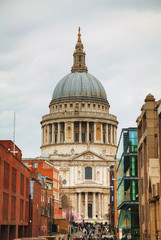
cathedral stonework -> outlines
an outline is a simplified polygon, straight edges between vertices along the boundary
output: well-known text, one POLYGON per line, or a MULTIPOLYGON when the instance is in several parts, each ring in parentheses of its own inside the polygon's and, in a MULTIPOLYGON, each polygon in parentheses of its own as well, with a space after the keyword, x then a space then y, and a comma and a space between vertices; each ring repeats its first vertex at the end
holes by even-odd
POLYGON ((85 53, 83 49, 83 45, 81 39, 80 29, 79 28, 78 39, 73 56, 74 60, 73 66, 70 74, 66 75, 63 79, 59 81, 53 93, 51 102, 49 106, 50 110, 49 114, 42 117, 41 125, 42 127, 42 136, 41 155, 46 157, 60 172, 60 192, 59 197, 64 216, 69 218, 73 217, 78 222, 83 220, 90 222, 97 221, 103 222, 108 221, 110 198, 110 166, 114 165, 117 146, 117 118, 109 113, 110 106, 107 99, 106 93, 102 84, 93 75, 89 74, 85 62, 85 53))

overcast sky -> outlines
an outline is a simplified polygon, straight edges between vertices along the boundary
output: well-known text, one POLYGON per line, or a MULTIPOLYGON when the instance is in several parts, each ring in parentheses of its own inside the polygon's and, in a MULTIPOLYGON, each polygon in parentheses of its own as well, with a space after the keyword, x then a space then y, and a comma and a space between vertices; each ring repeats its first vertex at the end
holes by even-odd
POLYGON ((73 61, 73 54, 77 38, 78 27, 81 27, 82 40, 86 54, 86 64, 90 73, 100 80, 105 89, 110 106, 110 113, 116 115, 119 122, 118 131, 118 138, 122 127, 136 127, 136 118, 140 113, 140 109, 144 102, 145 97, 149 92, 154 95, 156 100, 161 99, 161 0, 56 0, 1 0, 0 3, 0 139, 13 139, 13 120, 14 112, 16 112, 16 144, 22 151, 24 157, 35 157, 41 155, 40 147, 41 143, 41 128, 40 123, 42 116, 49 113, 49 106, 54 88, 61 79, 70 72, 73 61))

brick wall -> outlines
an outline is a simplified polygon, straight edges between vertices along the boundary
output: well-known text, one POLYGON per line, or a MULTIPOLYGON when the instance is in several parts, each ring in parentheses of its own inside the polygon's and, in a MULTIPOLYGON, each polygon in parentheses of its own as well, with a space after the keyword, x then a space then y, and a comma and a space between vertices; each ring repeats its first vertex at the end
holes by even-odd
POLYGON ((24 166, 21 161, 21 151, 15 146, 16 151, 18 155, 14 156, 11 151, 13 146, 13 141, 0 141, 0 183, 1 181, 0 188, 0 239, 6 239, 4 240, 12 239, 20 236, 18 235, 24 236, 27 234, 28 220, 28 216, 25 217, 25 208, 29 202, 29 190, 30 184, 29 186, 30 173, 29 169, 24 166), (24 190, 20 190, 20 185, 21 187, 24 190))

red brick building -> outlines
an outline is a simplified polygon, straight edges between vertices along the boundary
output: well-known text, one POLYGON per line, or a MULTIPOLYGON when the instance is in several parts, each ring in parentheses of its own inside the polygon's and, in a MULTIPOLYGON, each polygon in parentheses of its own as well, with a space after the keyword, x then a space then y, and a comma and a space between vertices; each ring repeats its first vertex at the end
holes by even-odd
POLYGON ((29 208, 29 203, 30 181, 30 173, 29 169, 22 164, 21 159, 21 151, 16 145, 14 154, 13 152, 14 147, 12 141, 7 140, 5 141, 0 141, 0 200, 0 239, 7 240, 11 240, 15 238, 22 237, 28 237, 29 208))
MULTIPOLYGON (((24 158, 23 161, 24 164, 32 171, 36 173, 40 173, 52 180, 52 189, 47 189, 53 191, 54 201, 54 218, 57 219, 61 219, 62 217, 62 211, 63 210, 59 209, 60 205, 59 200, 59 170, 56 169, 49 161, 45 160, 42 158, 24 158)), ((49 185, 47 182, 45 183, 48 185, 49 185)))
POLYGON ((36 179, 32 178, 31 177, 30 184, 30 203, 29 220, 29 237, 36 237, 40 235, 41 227, 41 183, 39 183, 36 179))

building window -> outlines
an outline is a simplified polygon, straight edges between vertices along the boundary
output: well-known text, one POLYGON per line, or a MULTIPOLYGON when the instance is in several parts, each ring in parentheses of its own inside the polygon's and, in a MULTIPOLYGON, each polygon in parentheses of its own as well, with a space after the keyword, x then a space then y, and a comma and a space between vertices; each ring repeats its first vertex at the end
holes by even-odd
POLYGON ((82 133, 82 142, 85 142, 85 133, 82 133))
POLYGON ((33 163, 33 168, 38 168, 38 163, 33 163))
POLYGON ((100 105, 98 105, 98 109, 100 109, 100 105))
POLYGON ((28 222, 29 220, 29 202, 26 201, 25 204, 25 222, 28 222))
POLYGON ((11 220, 15 220, 16 218, 16 197, 12 196, 11 199, 11 220))
POLYGON ((24 175, 22 173, 20 176, 20 194, 23 195, 24 195, 24 175))
POLYGON ((104 106, 102 106, 102 110, 104 110, 104 106))
POLYGON ((57 135, 55 133, 55 144, 57 144, 57 135))
POLYGON ((60 105, 60 110, 62 107, 62 105, 60 105))
POLYGON ((103 134, 103 143, 105 143, 105 134, 103 134))
POLYGON ((90 108, 90 104, 88 104, 89 109, 90 108))
POLYGON ((12 169, 12 191, 15 192, 16 192, 16 183, 17 171, 13 166, 12 169))
POLYGON ((82 105, 83 109, 85 106, 85 104, 83 102, 82 105))
POLYGON ((64 179, 63 182, 64 186, 67 182, 66 179, 64 179))
POLYGON ((81 62, 81 56, 79 54, 79 62, 81 62))
POLYGON ((9 189, 9 175, 10 165, 6 162, 4 160, 4 180, 3 184, 4 188, 9 189))
POLYGON ((20 200, 20 221, 23 221, 23 212, 24 202, 21 198, 20 200))
POLYGON ((79 133, 75 133, 75 142, 79 142, 79 133))
POLYGON ((95 108, 95 104, 93 104, 93 108, 95 108))
POLYGON ((92 168, 90 167, 86 167, 85 170, 85 179, 92 179, 92 168))
POLYGON ((91 133, 89 133, 89 140, 91 143, 91 133))
POLYGON ((2 207, 3 211, 2 216, 3 220, 8 220, 8 214, 9 200, 9 195, 5 193, 3 193, 3 209, 2 207))
POLYGON ((73 106, 73 104, 70 104, 71 109, 73 106))
POLYGON ((67 108, 67 104, 65 104, 64 107, 67 108))
POLYGON ((28 199, 30 190, 30 185, 29 178, 26 178, 26 196, 28 199))

